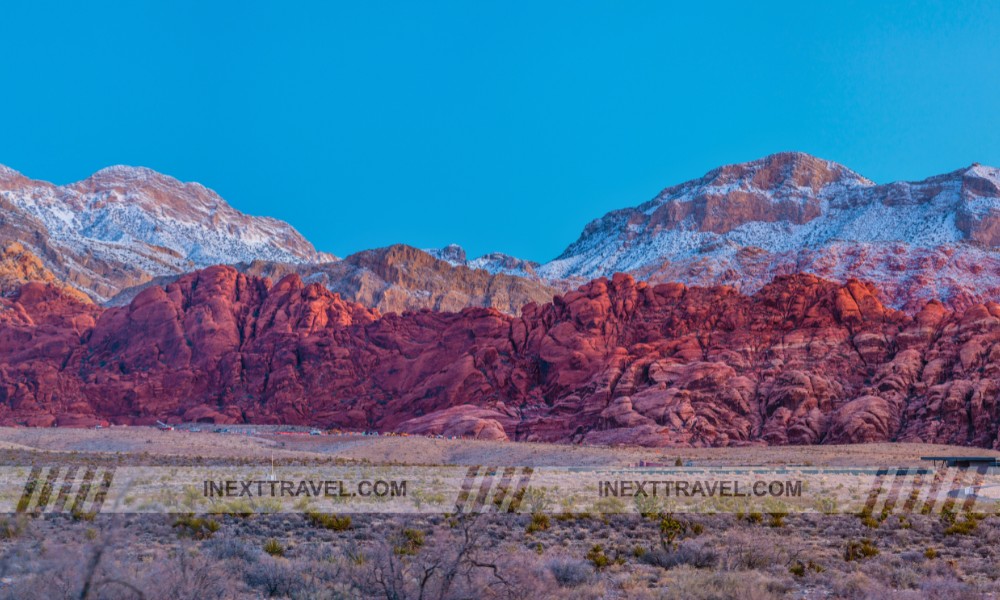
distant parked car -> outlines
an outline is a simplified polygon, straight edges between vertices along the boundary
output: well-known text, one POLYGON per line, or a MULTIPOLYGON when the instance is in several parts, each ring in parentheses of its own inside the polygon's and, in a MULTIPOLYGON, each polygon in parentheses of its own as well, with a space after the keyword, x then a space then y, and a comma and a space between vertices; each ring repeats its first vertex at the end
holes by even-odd
POLYGON ((321 431, 317 429, 312 429, 309 433, 309 435, 318 436, 318 435, 322 435, 322 431, 321 431))

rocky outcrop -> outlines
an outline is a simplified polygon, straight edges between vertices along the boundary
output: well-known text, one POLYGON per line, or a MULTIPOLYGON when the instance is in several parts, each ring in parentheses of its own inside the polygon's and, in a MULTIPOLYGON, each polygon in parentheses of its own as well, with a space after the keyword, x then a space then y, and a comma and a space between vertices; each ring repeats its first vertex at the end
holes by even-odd
POLYGON ((955 312, 934 301, 912 315, 885 307, 871 285, 853 281, 841 286, 810 275, 782 276, 750 297, 731 289, 637 282, 627 275, 596 280, 543 304, 528 304, 517 318, 488 308, 380 314, 291 274, 276 282, 215 266, 141 293, 127 306, 104 309, 72 299, 51 286, 29 282, 14 297, 0 300, 0 424, 86 424, 103 419, 118 423, 150 423, 157 419, 221 422, 288 423, 498 439, 660 445, 797 444, 914 441, 1000 447, 1000 304, 986 303, 955 312))
POLYGON ((396 428, 401 432, 423 435, 429 435, 498 441, 505 441, 509 439, 502 423, 506 422, 509 426, 513 424, 511 416, 492 410, 469 405, 459 405, 405 421, 396 428))
POLYGON ((63 283, 48 269, 44 265, 40 259, 18 242, 11 242, 4 246, 0 247, 0 295, 11 295, 27 282, 39 282, 49 284, 59 289, 67 295, 84 302, 91 301, 86 295, 63 283))
MULTIPOLYGON (((503 274, 525 278, 535 281, 543 280, 536 272, 540 265, 535 262, 522 259, 499 252, 489 253, 474 259, 468 259, 466 251, 460 246, 456 244, 451 244, 443 248, 424 250, 429 254, 454 266, 464 266, 473 269, 481 269, 496 274, 503 274)), ((551 284, 559 285, 559 282, 547 282, 551 284)))
MULTIPOLYGON (((382 313, 424 310, 457 311, 467 307, 494 308, 508 314, 519 315, 521 307, 530 302, 547 303, 560 290, 538 280, 473 268, 434 257, 427 252, 403 245, 394 246, 360 252, 339 261, 316 264, 296 264, 259 261, 235 265, 238 270, 246 274, 278 280, 289 274, 298 274, 306 283, 319 283, 345 299, 378 309, 382 313)), ((110 301, 111 305, 126 305, 142 290, 155 285, 165 285, 180 277, 157 278, 148 283, 125 290, 110 301)))
POLYGON ((1000 297, 1000 170, 978 164, 921 181, 878 185, 838 164, 801 153, 780 153, 747 163, 717 168, 701 178, 667 188, 649 202, 612 212, 588 224, 579 239, 558 258, 538 268, 538 275, 550 279, 609 276, 616 272, 626 272, 651 283, 676 281, 699 286, 728 285, 751 295, 777 276, 808 272, 839 283, 855 278, 876 283, 888 305, 914 312, 930 300, 941 300, 957 310, 1000 297))
POLYGON ((558 290, 538 280, 454 264, 435 258, 426 252, 404 245, 395 245, 389 247, 361 252, 348 256, 338 267, 325 272, 326 277, 317 279, 333 291, 367 306, 377 307, 380 311, 401 313, 410 310, 426 309, 455 312, 467 307, 494 308, 508 314, 519 314, 522 307, 530 302, 541 303, 550 301, 558 290))

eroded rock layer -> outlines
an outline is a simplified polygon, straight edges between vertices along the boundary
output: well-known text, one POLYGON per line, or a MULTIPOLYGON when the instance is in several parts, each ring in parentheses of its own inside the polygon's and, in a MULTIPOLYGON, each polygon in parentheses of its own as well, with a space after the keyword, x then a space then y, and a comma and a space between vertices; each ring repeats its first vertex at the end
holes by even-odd
POLYGON ((528 304, 517 318, 486 308, 382 315, 291 274, 275 284, 228 267, 213 267, 140 292, 129 305, 107 309, 79 301, 44 283, 27 283, 12 298, 0 299, 0 423, 41 426, 173 421, 284 423, 520 440, 657 445, 797 444, 914 441, 1000 447, 1000 304, 975 304, 957 313, 933 301, 910 314, 885 307, 872 286, 852 280, 841 286, 810 275, 782 276, 749 297, 726 287, 702 288, 673 284, 648 285, 623 275, 596 280, 544 304, 528 304))

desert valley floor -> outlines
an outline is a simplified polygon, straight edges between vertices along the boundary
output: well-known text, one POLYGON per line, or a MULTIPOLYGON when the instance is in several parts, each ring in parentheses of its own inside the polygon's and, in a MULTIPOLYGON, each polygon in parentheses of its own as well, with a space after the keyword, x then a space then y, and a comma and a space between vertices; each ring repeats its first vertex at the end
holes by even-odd
MULTIPOLYGON (((363 514, 336 516, 307 513, 154 515, 132 514, 12 514, 0 522, 0 598, 194 598, 695 598, 996 598, 1000 592, 1000 515, 906 515, 864 519, 864 515, 696 514, 613 515, 561 514, 415 515, 363 514)), ((999 455, 983 449, 912 444, 694 449, 661 449, 596 447, 402 437, 283 435, 260 427, 255 435, 117 427, 103 430, 20 428, 0 428, 0 467, 46 464, 186 465, 198 461, 237 464, 350 464, 574 466, 627 466, 643 461, 732 466, 807 465, 838 467, 918 466, 926 455, 999 455)))
POLYGON ((140 456, 157 460, 181 461, 198 457, 269 461, 271 457, 281 459, 368 461, 381 464, 464 465, 486 464, 520 466, 627 466, 643 461, 673 463, 677 458, 703 465, 763 466, 786 465, 901 467, 921 465, 920 457, 934 455, 965 456, 1000 456, 999 452, 974 447, 903 443, 795 446, 758 446, 735 448, 699 448, 653 449, 625 446, 616 447, 442 439, 418 436, 405 437, 348 435, 280 435, 278 427, 256 426, 252 435, 234 433, 220 434, 209 431, 192 432, 184 430, 160 431, 151 427, 115 427, 102 429, 32 428, 0 427, 0 450, 49 453, 140 456))

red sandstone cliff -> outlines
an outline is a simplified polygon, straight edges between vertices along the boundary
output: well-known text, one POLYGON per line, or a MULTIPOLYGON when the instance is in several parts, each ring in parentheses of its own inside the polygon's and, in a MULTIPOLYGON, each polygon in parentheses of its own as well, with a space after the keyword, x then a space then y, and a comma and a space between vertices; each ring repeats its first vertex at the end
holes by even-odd
POLYGON ((383 316, 291 275, 276 284, 223 267, 213 267, 141 292, 128 306, 106 309, 81 303, 41 283, 26 284, 13 298, 0 299, 0 423, 84 425, 104 419, 121 423, 149 423, 158 418, 227 422, 273 422, 467 435, 489 438, 659 445, 796 444, 900 440, 1000 447, 1000 304, 977 304, 957 314, 932 301, 913 315, 885 308, 871 286, 854 281, 839 286, 810 275, 783 276, 749 297, 728 288, 689 288, 679 284, 646 285, 626 276, 596 280, 547 304, 528 304, 518 319, 491 309, 466 309, 457 313, 423 311, 383 316))

